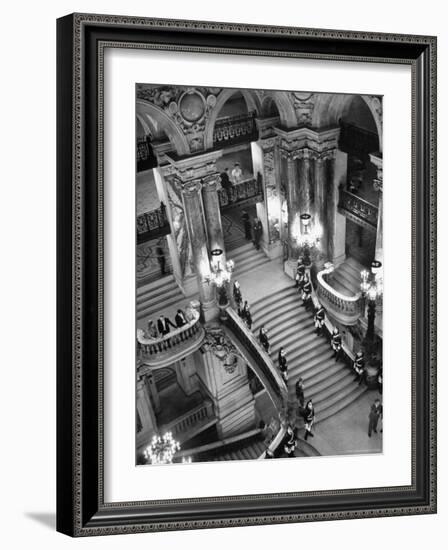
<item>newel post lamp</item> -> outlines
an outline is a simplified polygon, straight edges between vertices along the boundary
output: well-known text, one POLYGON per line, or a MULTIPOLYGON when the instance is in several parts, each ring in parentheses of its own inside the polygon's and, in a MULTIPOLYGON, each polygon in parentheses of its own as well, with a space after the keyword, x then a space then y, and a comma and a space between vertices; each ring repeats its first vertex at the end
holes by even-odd
POLYGON ((371 271, 365 270, 360 271, 361 281, 360 287, 362 295, 367 301, 367 325, 366 340, 373 341, 374 337, 375 318, 377 301, 382 295, 383 289, 381 273, 382 263, 375 259, 371 264, 371 271))
POLYGON ((219 249, 213 249, 211 252, 212 259, 210 267, 210 274, 205 279, 206 284, 212 284, 216 286, 218 294, 218 305, 222 308, 227 306, 229 302, 228 299, 226 285, 230 282, 232 273, 234 269, 234 264, 233 260, 229 260, 223 264, 222 260, 223 250, 219 249))
POLYGON ((297 241, 302 250, 303 259, 303 263, 306 267, 310 267, 312 262, 311 259, 311 249, 318 249, 321 237, 321 232, 317 226, 312 230, 310 229, 311 215, 308 213, 304 213, 299 216, 303 228, 297 238, 297 241))

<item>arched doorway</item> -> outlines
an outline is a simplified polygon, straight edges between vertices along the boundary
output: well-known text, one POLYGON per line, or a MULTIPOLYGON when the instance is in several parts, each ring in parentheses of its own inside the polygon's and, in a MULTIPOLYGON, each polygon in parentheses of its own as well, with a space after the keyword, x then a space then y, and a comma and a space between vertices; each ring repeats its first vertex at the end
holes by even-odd
POLYGON ((346 213, 345 253, 347 258, 353 258, 366 267, 375 259, 376 239, 376 226, 367 223, 358 216, 359 212, 377 209, 379 202, 379 196, 374 184, 376 176, 376 168, 370 160, 370 154, 375 153, 379 150, 380 142, 376 123, 371 111, 366 102, 361 96, 353 96, 346 106, 339 121, 340 128, 339 149, 347 154, 347 173, 345 189, 347 200, 344 204, 351 204, 353 208, 342 211, 346 213))

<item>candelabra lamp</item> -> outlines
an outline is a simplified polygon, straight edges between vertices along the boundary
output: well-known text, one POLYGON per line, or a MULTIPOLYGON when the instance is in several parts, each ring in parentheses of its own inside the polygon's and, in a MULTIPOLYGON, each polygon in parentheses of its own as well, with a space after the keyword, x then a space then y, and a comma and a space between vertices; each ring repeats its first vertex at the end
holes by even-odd
POLYGON ((220 307, 226 307, 229 302, 227 292, 227 284, 230 283, 232 273, 234 269, 234 264, 233 260, 229 260, 223 265, 221 258, 224 252, 220 249, 213 249, 211 252, 212 260, 210 266, 210 273, 204 280, 209 284, 213 284, 217 288, 218 298, 218 303, 220 307))
POLYGON ((297 242, 302 251, 303 263, 306 267, 310 267, 312 264, 311 253, 318 250, 321 238, 321 231, 316 223, 312 231, 310 227, 311 217, 310 213, 304 213, 299 216, 303 228, 297 238, 297 242))

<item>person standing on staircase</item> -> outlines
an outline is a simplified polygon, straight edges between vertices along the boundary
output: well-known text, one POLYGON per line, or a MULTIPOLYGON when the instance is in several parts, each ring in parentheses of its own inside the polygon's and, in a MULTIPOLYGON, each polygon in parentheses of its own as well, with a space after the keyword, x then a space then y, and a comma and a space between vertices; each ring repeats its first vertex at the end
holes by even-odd
POLYGON ((245 314, 245 320, 247 327, 251 330, 253 322, 253 321, 249 307, 250 306, 247 306, 245 314))
POLYGON ((295 391, 298 402, 299 408, 303 410, 305 402, 304 389, 304 385, 303 378, 299 378, 295 386, 295 391))
POLYGON ((297 263, 296 273, 295 280, 295 285, 298 290, 299 294, 303 289, 303 285, 305 284, 306 270, 302 257, 300 257, 297 263))
POLYGON ((243 210, 241 219, 242 219, 245 235, 245 239, 250 241, 252 237, 251 234, 251 227, 250 218, 248 212, 245 210, 243 210))
POLYGON ((331 346, 333 350, 334 354, 333 355, 335 358, 336 362, 338 362, 342 348, 342 337, 338 328, 336 327, 335 327, 332 334, 331 339, 331 346))
POLYGON ((260 248, 260 242, 263 230, 263 227, 261 221, 256 217, 254 218, 253 227, 254 240, 253 242, 256 249, 257 250, 261 249, 260 248))
POLYGON ((305 434, 304 438, 306 441, 308 437, 314 437, 312 430, 315 420, 315 412, 313 404, 311 398, 307 403, 303 411, 303 416, 305 423, 305 434))
POLYGON ((302 305, 307 311, 312 305, 312 288, 311 283, 307 275, 305 276, 306 278, 303 286, 302 293, 302 305))
POLYGON ((156 248, 156 253, 157 261, 158 261, 161 273, 161 276, 164 276, 166 273, 166 259, 164 251, 161 245, 159 243, 156 248))
POLYGON ((378 422, 383 412, 381 403, 380 399, 376 399, 374 403, 371 406, 369 415, 369 419, 368 436, 371 437, 371 432, 377 433, 378 422))
POLYGON ((278 358, 279 368, 281 372, 282 377, 285 382, 286 385, 288 381, 288 367, 287 362, 286 353, 283 347, 280 347, 278 354, 278 358))
POLYGON ((286 432, 284 440, 284 451, 286 454, 288 458, 294 457, 294 452, 297 446, 297 441, 296 436, 293 429, 291 425, 289 425, 286 432))
POLYGON ((362 351, 358 351, 355 357, 353 364, 353 369, 355 372, 355 380, 359 382, 359 386, 360 385, 365 381, 366 374, 365 369, 365 365, 364 354, 362 351))
POLYGON ((233 294, 234 300, 237 306, 237 309, 240 309, 242 301, 242 295, 240 286, 239 282, 236 280, 234 281, 233 290, 233 294))
POLYGON ((324 325, 325 319, 325 311, 322 305, 320 305, 315 313, 314 317, 315 331, 318 336, 320 336, 324 325))
POLYGON ((264 326, 261 326, 259 332, 259 339, 260 343, 268 354, 269 354, 270 350, 270 346, 267 331, 264 326))

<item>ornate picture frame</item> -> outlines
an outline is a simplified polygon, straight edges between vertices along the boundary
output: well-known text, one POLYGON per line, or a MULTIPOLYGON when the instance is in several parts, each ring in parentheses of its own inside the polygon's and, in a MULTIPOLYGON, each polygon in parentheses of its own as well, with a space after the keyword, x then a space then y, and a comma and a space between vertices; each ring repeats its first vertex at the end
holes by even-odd
MULTIPOLYGON (((71 536, 82 536, 342 519, 436 513, 436 37, 282 27, 85 14, 73 14, 57 20, 57 194, 58 267, 57 434, 57 530, 71 536), (412 481, 411 485, 289 493, 277 493, 156 500, 149 493, 146 501, 106 502, 104 498, 103 460, 104 350, 104 265, 104 190, 103 186, 104 140, 104 52, 107 47, 130 49, 146 48, 170 52, 202 52, 223 55, 230 54, 387 64, 394 63, 410 65, 412 73, 412 281, 412 481)), ((185 115, 192 122, 203 116, 208 104, 203 97, 203 112, 185 115)))

